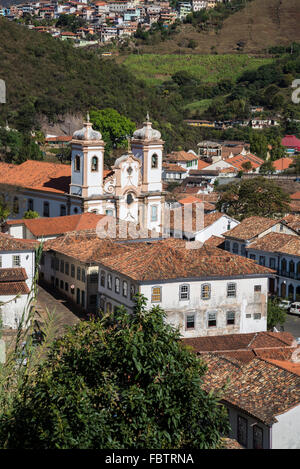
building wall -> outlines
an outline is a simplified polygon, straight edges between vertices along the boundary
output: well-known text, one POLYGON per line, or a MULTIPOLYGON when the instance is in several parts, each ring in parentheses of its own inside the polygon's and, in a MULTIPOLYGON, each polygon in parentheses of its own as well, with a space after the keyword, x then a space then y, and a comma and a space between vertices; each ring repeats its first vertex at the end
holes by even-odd
POLYGON ((148 309, 157 304, 166 311, 168 322, 179 328, 184 337, 193 337, 211 335, 217 335, 235 333, 247 333, 267 330, 267 304, 268 282, 268 278, 246 278, 241 279, 190 281, 180 281, 155 283, 148 285, 141 285, 140 292, 148 299, 147 304, 148 309), (189 300, 179 300, 179 285, 190 285, 189 300), (152 287, 161 286, 161 302, 151 302, 152 287), (211 288, 211 294, 210 299, 205 300, 201 298, 201 287, 205 284, 210 284, 211 288), (227 298, 227 283, 236 283, 236 297, 227 298), (186 324, 187 315, 195 315, 195 327, 192 329, 187 329, 186 324), (227 325, 227 313, 231 311, 235 312, 235 325, 227 325), (208 322, 208 313, 216 313, 216 326, 209 327, 208 322), (253 287, 259 285, 261 286, 261 293, 255 293, 253 287))
POLYGON ((13 256, 16 255, 20 256, 20 267, 25 269, 28 278, 26 281, 27 287, 28 285, 29 290, 31 289, 34 276, 35 262, 35 253, 32 251, 23 251, 19 252, 0 252, 1 260, 1 268, 10 268, 14 267, 13 264, 13 256))
POLYGON ((215 236, 220 236, 228 230, 233 228, 239 224, 239 222, 231 218, 224 215, 224 216, 220 217, 217 221, 203 229, 204 230, 196 234, 195 239, 198 241, 204 242, 214 235, 215 236))
POLYGON ((56 289, 74 303, 78 308, 88 312, 95 312, 97 305, 97 298, 94 305, 91 302, 91 295, 97 295, 98 276, 93 283, 91 276, 93 273, 98 274, 98 267, 94 266, 88 265, 73 258, 59 253, 53 253, 49 251, 44 253, 44 258, 40 265, 40 279, 56 289), (66 273, 65 263, 69 263, 69 273, 66 273), (55 266, 55 258, 59 261, 58 270, 55 266), (71 266, 74 265, 74 276, 71 275, 71 266), (77 268, 80 268, 80 278, 77 277, 77 268), (80 291, 80 300, 78 303, 77 291, 80 291), (61 261, 64 261, 64 268, 61 270, 61 261), (82 277, 82 271, 85 271, 85 281, 82 277), (84 292, 84 301, 82 301, 82 292, 84 292), (74 288, 70 289, 73 284, 74 288))
POLYGON ((300 405, 295 407, 280 415, 276 416, 277 422, 273 424, 272 429, 272 449, 300 449, 300 405))
POLYGON ((271 445, 270 436, 270 428, 255 418, 245 413, 240 409, 235 408, 226 403, 225 404, 228 410, 229 421, 231 429, 229 437, 234 439, 238 441, 238 416, 240 416, 246 420, 247 424, 247 431, 246 445, 244 447, 248 449, 253 449, 253 431, 254 425, 258 425, 262 429, 263 433, 263 449, 270 449, 270 443, 271 445))
MULTIPOLYGON (((8 328, 17 329, 21 321, 24 310, 28 314, 28 307, 27 309, 29 299, 28 295, 22 295, 16 298, 15 294, 11 296, 9 294, 4 296, 0 296, 0 302, 6 303, 0 307, 0 314, 4 328, 8 328)), ((26 320, 26 314, 23 319, 26 320)))

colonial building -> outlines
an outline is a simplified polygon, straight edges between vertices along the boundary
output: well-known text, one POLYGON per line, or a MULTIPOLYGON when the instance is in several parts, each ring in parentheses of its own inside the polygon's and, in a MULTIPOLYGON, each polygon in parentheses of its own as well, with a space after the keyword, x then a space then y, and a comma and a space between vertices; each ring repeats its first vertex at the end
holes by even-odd
POLYGON ((35 244, 33 243, 15 239, 5 234, 0 233, 0 300, 1 304, 0 309, 0 315, 2 322, 4 328, 8 328, 17 329, 22 320, 26 321, 29 309, 30 294, 34 277, 35 265, 35 244))
POLYGON ((99 309, 109 312, 123 305, 128 311, 132 311, 134 306, 133 296, 139 292, 147 298, 147 309, 158 305, 167 312, 166 321, 178 328, 184 337, 195 337, 199 336, 262 331, 266 330, 267 314, 268 277, 273 275, 273 270, 258 265, 251 260, 227 253, 223 250, 205 245, 201 248, 187 249, 184 241, 171 239, 149 243, 133 243, 130 250, 103 258, 99 262, 99 309))
POLYGON ((163 143, 160 132, 153 129, 148 117, 142 128, 134 132, 130 151, 116 160, 114 166, 109 170, 104 170, 104 143, 100 132, 94 130, 88 118, 82 129, 74 132, 71 143, 72 155, 71 165, 66 165, 33 161, 28 161, 18 166, 4 163, 0 163, 1 174, 0 179, 1 191, 12 205, 12 218, 22 218, 27 210, 35 210, 43 217, 54 217, 75 214, 89 211, 100 214, 108 214, 129 222, 139 223, 147 228, 159 230, 162 223, 162 205, 164 201, 164 195, 162 191, 162 159, 163 143))

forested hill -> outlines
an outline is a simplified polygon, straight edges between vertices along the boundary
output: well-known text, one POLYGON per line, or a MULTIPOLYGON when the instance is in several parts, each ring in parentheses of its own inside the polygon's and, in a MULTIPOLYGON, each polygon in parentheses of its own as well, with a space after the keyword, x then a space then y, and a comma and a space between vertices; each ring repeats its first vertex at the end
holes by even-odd
POLYGON ((98 108, 111 107, 126 115, 137 122, 142 120, 148 110, 158 118, 164 120, 165 106, 160 105, 153 92, 140 82, 123 67, 109 60, 103 60, 96 52, 76 49, 65 41, 54 39, 50 35, 29 30, 25 27, 0 18, 0 78, 6 80, 7 90, 7 104, 1 108, 2 122, 7 116, 10 122, 19 121, 31 127, 31 120, 42 114, 54 121, 59 114, 85 112, 92 107, 98 108))

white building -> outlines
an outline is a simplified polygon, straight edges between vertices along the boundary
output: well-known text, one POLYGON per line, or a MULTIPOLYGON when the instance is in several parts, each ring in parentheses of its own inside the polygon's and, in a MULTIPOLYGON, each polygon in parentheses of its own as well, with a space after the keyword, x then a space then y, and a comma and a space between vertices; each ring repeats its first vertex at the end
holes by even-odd
POLYGON ((268 277, 273 275, 273 271, 256 264, 251 260, 230 254, 220 249, 207 246, 193 249, 187 247, 183 241, 167 239, 169 240, 144 243, 131 244, 131 249, 122 253, 107 257, 99 261, 99 308, 108 313, 122 305, 129 311, 133 310, 134 303, 133 298, 136 293, 142 293, 147 299, 147 308, 158 306, 165 310, 167 315, 166 321, 178 327, 183 337, 262 331, 266 330, 267 314, 268 277))
POLYGON ((0 312, 1 318, 4 328, 9 328, 16 329, 20 323, 24 314, 24 321, 26 321, 29 310, 29 301, 31 297, 30 293, 32 288, 35 269, 35 244, 21 240, 14 239, 8 235, 0 233, 0 303, 1 301, 0 312))
POLYGON ((132 222, 141 224, 150 229, 154 228, 158 230, 162 222, 161 218, 162 214, 161 206, 164 201, 164 194, 162 190, 162 160, 163 142, 159 131, 153 129, 148 117, 142 128, 134 132, 131 144, 132 151, 116 160, 114 166, 109 170, 104 170, 104 144, 100 132, 95 131, 88 119, 81 130, 75 132, 71 141, 72 157, 71 165, 56 164, 29 160, 18 166, 0 162, 0 190, 12 207, 12 218, 18 219, 24 217, 24 213, 28 210, 34 210, 44 217, 55 217, 76 214, 88 211, 100 214, 108 214, 132 222))

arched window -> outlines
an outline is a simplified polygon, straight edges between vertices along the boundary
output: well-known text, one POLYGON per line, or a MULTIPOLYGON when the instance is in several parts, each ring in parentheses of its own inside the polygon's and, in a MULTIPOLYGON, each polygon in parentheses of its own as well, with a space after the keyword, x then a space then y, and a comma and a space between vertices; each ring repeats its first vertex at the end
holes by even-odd
POLYGON ((28 199, 28 211, 33 211, 34 209, 34 203, 33 199, 28 199))
POLYGON ((126 200, 126 201, 128 205, 133 204, 131 203, 135 200, 134 199, 131 193, 128 193, 126 200))
POLYGON ((153 169, 158 168, 158 156, 157 154, 153 154, 151 158, 151 168, 153 169))
POLYGON ((118 277, 116 277, 115 280, 115 292, 118 293, 120 292, 120 281, 118 277))
POLYGON ((289 263, 289 271, 290 273, 294 273, 295 267, 294 261, 292 259, 289 263))
POLYGON ((75 171, 80 171, 80 155, 76 155, 75 158, 75 171))
POLYGON ((95 156, 92 157, 91 166, 91 171, 93 172, 97 172, 98 170, 98 158, 95 156))
POLYGON ((286 259, 282 259, 281 264, 281 268, 282 272, 286 272, 287 270, 287 263, 286 259))

